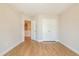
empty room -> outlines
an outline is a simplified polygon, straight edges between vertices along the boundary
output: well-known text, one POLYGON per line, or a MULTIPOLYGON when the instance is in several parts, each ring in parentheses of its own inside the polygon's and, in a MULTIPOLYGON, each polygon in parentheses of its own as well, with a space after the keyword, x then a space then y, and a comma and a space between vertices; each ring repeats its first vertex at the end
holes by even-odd
POLYGON ((77 3, 0 3, 0 55, 3 56, 78 56, 79 54, 79 4, 77 3))

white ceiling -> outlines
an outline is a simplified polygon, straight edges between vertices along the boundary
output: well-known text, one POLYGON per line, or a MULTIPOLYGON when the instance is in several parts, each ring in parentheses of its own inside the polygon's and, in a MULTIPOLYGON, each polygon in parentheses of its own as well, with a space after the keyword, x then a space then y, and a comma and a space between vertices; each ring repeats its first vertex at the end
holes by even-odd
POLYGON ((17 9, 19 11, 28 15, 34 15, 47 14, 57 15, 64 11, 64 10, 72 5, 73 4, 67 3, 12 3, 14 4, 9 4, 11 5, 17 9))

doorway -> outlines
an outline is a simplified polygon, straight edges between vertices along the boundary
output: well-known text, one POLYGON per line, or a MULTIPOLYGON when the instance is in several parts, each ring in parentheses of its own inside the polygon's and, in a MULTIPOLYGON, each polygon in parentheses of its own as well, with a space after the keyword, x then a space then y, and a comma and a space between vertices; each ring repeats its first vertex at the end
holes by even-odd
POLYGON ((25 40, 29 40, 27 39, 31 40, 31 21, 27 20, 24 21, 24 26, 25 36, 25 40))

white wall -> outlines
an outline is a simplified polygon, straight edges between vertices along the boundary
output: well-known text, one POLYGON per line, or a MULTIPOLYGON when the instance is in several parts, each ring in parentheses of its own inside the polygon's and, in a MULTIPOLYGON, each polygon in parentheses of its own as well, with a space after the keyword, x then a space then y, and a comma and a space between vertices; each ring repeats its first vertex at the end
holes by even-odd
POLYGON ((6 53, 8 51, 14 47, 18 44, 22 42, 23 40, 23 32, 22 34, 23 28, 22 29, 23 26, 23 22, 22 24, 23 21, 20 14, 11 8, 9 5, 5 4, 0 4, 0 55, 2 55, 6 53))
POLYGON ((35 19, 33 19, 33 23, 35 23, 35 25, 32 27, 34 29, 34 31, 31 32, 34 33, 34 35, 32 34, 33 35, 33 39, 38 41, 54 41, 54 40, 58 40, 58 20, 57 17, 54 17, 49 15, 39 15, 35 17, 35 19), (50 31, 50 34, 47 32, 50 31), (48 23, 50 24, 48 25, 48 23), (35 33, 34 31, 36 31, 35 33), (35 28, 35 27, 37 27, 35 28), (34 27, 34 28, 33 27, 34 27), (36 30, 35 30, 36 29, 36 30), (47 30, 46 29, 47 29, 47 30), (51 37, 51 38, 50 38, 51 37), (36 39, 35 39, 36 38, 36 39))
POLYGON ((76 52, 79 53, 79 4, 77 4, 75 5, 66 11, 61 14, 59 18, 60 18, 59 20, 60 22, 59 21, 60 29, 59 27, 60 31, 60 41, 67 46, 76 52))

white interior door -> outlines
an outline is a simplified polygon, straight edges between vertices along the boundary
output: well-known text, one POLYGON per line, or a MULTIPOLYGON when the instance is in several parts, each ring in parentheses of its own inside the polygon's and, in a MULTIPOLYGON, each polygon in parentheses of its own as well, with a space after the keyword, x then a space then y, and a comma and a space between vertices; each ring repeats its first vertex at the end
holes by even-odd
POLYGON ((49 19, 45 20, 47 19, 43 20, 43 28, 42 26, 43 30, 43 41, 56 41, 57 39, 57 21, 53 19, 51 19, 47 20, 49 19))

